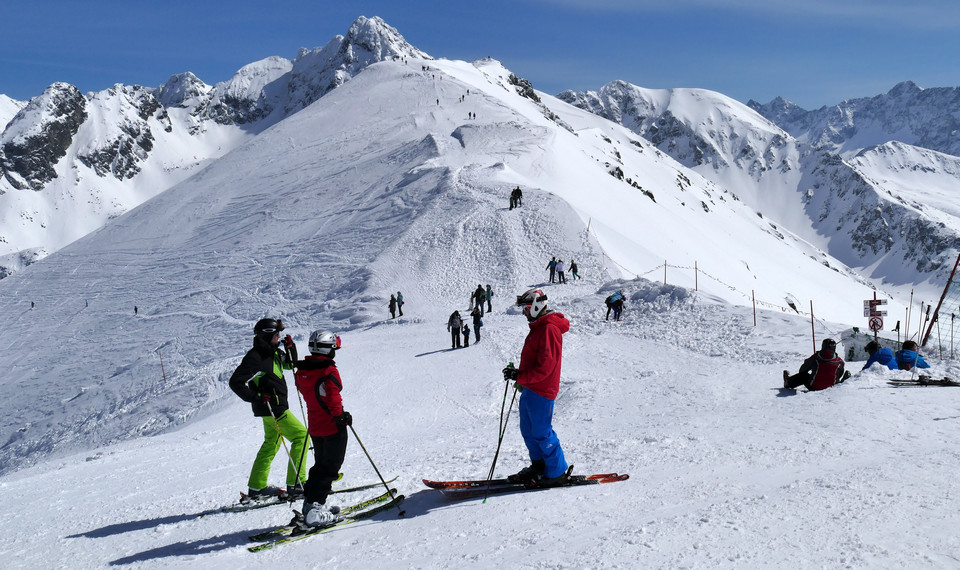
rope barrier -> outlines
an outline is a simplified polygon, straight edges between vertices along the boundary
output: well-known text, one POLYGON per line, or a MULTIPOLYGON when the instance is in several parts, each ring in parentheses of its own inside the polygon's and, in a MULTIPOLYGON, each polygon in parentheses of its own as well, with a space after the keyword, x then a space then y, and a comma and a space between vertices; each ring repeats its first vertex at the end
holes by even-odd
MULTIPOLYGON (((734 286, 713 275, 702 270, 699 266, 687 266, 673 265, 666 262, 662 263, 647 271, 642 273, 635 273, 617 262, 602 252, 602 256, 627 273, 635 274, 638 279, 655 272, 666 271, 667 269, 692 270, 698 274, 708 277, 719 284, 727 288, 731 291, 743 296, 747 300, 752 300, 757 305, 772 309, 778 309, 782 312, 793 312, 803 316, 810 317, 812 313, 793 307, 788 307, 774 303, 758 299, 751 293, 745 292, 738 289, 734 286)), ((821 319, 814 316, 814 321, 832 336, 839 337, 839 333, 833 330, 821 319)))

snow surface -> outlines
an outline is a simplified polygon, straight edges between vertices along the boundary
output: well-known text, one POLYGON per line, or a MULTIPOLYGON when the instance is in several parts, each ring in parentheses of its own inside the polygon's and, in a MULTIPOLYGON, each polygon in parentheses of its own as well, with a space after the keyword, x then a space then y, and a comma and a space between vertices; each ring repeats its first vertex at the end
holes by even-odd
MULTIPOLYGON (((818 256, 815 248, 776 228, 700 177, 678 178, 683 168, 624 129, 544 96, 563 124, 546 119, 543 108, 516 94, 497 61, 377 63, 303 111, 258 135, 193 176, 86 237, 0 282, 0 306, 8 319, 0 334, 8 371, 0 381, 6 397, 0 417, 0 558, 6 567, 258 567, 268 564, 346 568, 594 568, 823 568, 958 567, 956 472, 960 457, 950 446, 960 431, 955 392, 948 388, 890 388, 885 381, 904 374, 871 369, 824 393, 782 392, 781 370, 795 370, 812 351, 811 318, 778 308, 788 299, 817 302, 814 336, 848 339, 871 288, 818 256), (394 512, 274 551, 251 554, 246 536, 290 520, 290 509, 281 506, 238 514, 208 513, 237 499, 260 441, 259 422, 225 384, 249 344, 253 322, 267 315, 283 317, 303 353, 311 330, 331 327, 345 339, 338 360, 356 430, 379 468, 408 497, 403 521, 394 512), (530 286, 544 286, 552 307, 571 318, 554 424, 575 471, 631 473, 627 482, 450 504, 419 480, 482 476, 491 468, 504 389, 499 370, 518 357, 528 327, 510 300, 530 286), (444 322, 478 284, 492 284, 496 294, 479 343, 451 352, 444 322), (697 291, 692 273, 635 277, 662 262, 664 251, 676 252, 676 262, 704 261, 697 291), (565 285, 545 284, 549 256, 576 260, 585 279, 565 285), (603 298, 618 288, 629 298, 623 322, 604 321, 603 298), (657 199, 611 176, 587 175, 617 163, 657 199), (388 319, 387 298, 399 289, 405 296, 404 318, 388 319), (523 186, 523 207, 507 211, 509 189, 523 186), (744 293, 753 290, 763 301, 756 318, 744 293)), ((527 463, 514 415, 506 432, 496 473, 511 473, 527 463)), ((345 484, 375 481, 375 472, 354 440, 343 467, 345 484)), ((933 374, 958 377, 960 366, 949 355, 928 354, 933 374)), ((282 482, 284 456, 276 458, 271 483, 282 482)))

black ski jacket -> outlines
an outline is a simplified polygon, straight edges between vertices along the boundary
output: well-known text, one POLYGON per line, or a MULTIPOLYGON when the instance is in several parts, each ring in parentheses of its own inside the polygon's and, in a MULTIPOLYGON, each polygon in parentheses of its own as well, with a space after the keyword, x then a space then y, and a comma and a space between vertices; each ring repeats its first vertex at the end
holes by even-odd
POLYGON ((243 400, 251 403, 254 415, 258 417, 281 416, 288 408, 288 392, 282 370, 292 368, 282 352, 265 341, 255 337, 253 348, 247 352, 229 380, 230 388, 243 400), (265 400, 265 395, 269 401, 269 407, 265 400))

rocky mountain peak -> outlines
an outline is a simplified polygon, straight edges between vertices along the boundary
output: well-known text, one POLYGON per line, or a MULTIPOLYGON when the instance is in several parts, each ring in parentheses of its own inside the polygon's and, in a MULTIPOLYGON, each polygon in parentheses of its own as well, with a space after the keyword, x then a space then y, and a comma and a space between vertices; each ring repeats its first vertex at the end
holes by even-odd
POLYGON ((48 182, 57 177, 55 166, 65 155, 80 127, 87 118, 86 100, 76 87, 65 83, 54 83, 40 95, 32 99, 10 122, 0 138, 0 168, 4 177, 14 188, 39 190, 48 182))

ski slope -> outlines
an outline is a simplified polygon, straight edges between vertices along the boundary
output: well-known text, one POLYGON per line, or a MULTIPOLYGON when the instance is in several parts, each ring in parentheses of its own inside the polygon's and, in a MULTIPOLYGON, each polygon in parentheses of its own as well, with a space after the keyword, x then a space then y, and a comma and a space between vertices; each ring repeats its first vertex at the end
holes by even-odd
MULTIPOLYGON (((816 337, 848 338, 871 287, 799 239, 778 230, 709 183, 607 121, 547 100, 556 117, 515 92, 503 67, 490 59, 471 64, 442 61, 375 64, 310 107, 265 131, 180 184, 0 283, 0 306, 8 319, 0 334, 8 371, 0 381, 6 397, 0 422, 0 555, 5 567, 258 567, 268 563, 343 568, 781 567, 953 567, 957 455, 949 448, 959 429, 954 390, 887 388, 892 372, 868 371, 825 393, 781 394, 781 370, 795 369, 812 350, 810 317, 778 309, 753 312, 741 292, 755 290, 762 300, 817 300, 816 337), (250 343, 253 323, 262 316, 282 317, 304 354, 310 331, 328 327, 341 334, 345 406, 378 467, 407 496, 405 520, 389 514, 267 553, 249 554, 247 536, 290 520, 288 508, 199 516, 238 499, 261 436, 259 423, 225 385, 250 343), (499 369, 518 358, 527 326, 510 301, 531 286, 544 286, 552 307, 570 317, 555 426, 578 473, 615 471, 632 475, 623 483, 451 504, 422 486, 420 479, 479 477, 491 468, 504 389, 499 369), (445 324, 452 310, 465 311, 471 290, 489 282, 496 294, 478 344, 450 352, 445 324), (702 269, 720 278, 693 289, 690 275, 666 284, 635 277, 666 259, 692 263, 704 254, 702 269), (552 256, 577 261, 584 279, 567 285, 546 284, 545 264, 552 256), (619 287, 628 297, 624 321, 604 321, 603 298, 619 287), (404 318, 388 320, 387 299, 399 289, 405 297, 404 318), (525 191, 522 208, 507 210, 508 191, 519 183, 525 191), (609 172, 616 164, 655 199, 609 172)), ((514 417, 503 444, 496 474, 512 473, 527 463, 514 417)), ((372 481, 374 470, 354 440, 344 466, 344 484, 372 481)), ((957 361, 930 354, 935 374, 959 376, 957 361)), ((279 484, 285 459, 278 455, 272 477, 279 484)))

